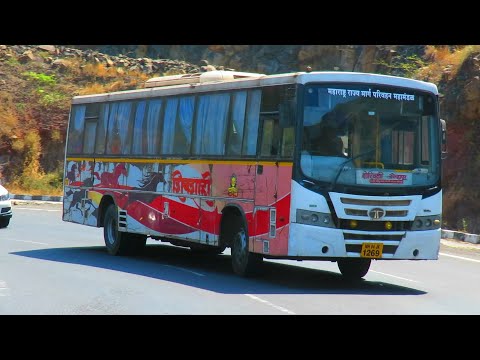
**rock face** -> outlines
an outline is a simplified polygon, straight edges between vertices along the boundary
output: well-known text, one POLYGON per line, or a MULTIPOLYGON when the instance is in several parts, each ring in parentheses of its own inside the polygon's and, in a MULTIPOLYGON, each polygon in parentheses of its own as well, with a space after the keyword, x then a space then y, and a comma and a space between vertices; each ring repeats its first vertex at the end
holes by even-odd
MULTIPOLYGON (((388 62, 392 59, 390 51, 395 51, 398 46, 394 45, 289 45, 155 45, 101 46, 97 45, 95 49, 103 53, 111 55, 124 54, 130 57, 135 57, 139 54, 152 58, 184 59, 190 63, 197 64, 204 59, 214 66, 221 66, 239 71, 256 72, 270 74, 286 72, 304 71, 308 65, 314 70, 330 70, 376 72, 383 61, 388 62)), ((92 47, 92 45, 78 46, 80 48, 92 47)))
POLYGON ((442 95, 441 102, 441 115, 447 120, 448 132, 448 154, 444 163, 443 174, 445 200, 444 205, 444 223, 447 228, 458 229, 473 233, 480 233, 480 193, 478 185, 478 178, 480 174, 480 147, 479 143, 480 133, 480 53, 473 53, 465 60, 454 78, 450 79, 448 68, 439 84, 439 89, 442 95))
MULTIPOLYGON (((314 71, 334 70, 387 73, 408 76, 401 67, 395 67, 394 60, 400 58, 406 62, 410 56, 424 57, 426 47, 421 45, 81 45, 69 47, 58 45, 0 45, 0 95, 7 100, 11 97, 16 105, 16 113, 22 116, 22 126, 35 123, 42 139, 41 165, 45 171, 50 171, 63 160, 62 152, 57 149, 65 146, 63 142, 68 116, 68 102, 78 89, 88 84, 82 80, 69 78, 69 60, 77 59, 83 68, 89 64, 103 64, 106 69, 113 70, 118 77, 135 70, 150 77, 166 74, 191 73, 221 69, 270 74, 288 72, 304 71, 309 67, 314 71), (69 91, 64 106, 46 111, 37 108, 27 111, 30 100, 25 79, 21 75, 31 67, 58 78, 69 91), (50 143, 50 136, 55 131, 61 134, 57 143, 50 143)), ((455 73, 449 64, 443 70, 443 75, 437 85, 441 94, 441 116, 448 121, 448 156, 443 166, 444 206, 444 228, 480 233, 480 192, 477 185, 480 172, 480 147, 477 140, 480 136, 480 52, 470 54, 455 73)), ((0 130, 0 171, 16 160, 12 143, 16 140, 9 136, 4 136, 0 130)), ((8 119, 8 115, 2 107, 5 102, 0 102, 0 119, 8 119)))

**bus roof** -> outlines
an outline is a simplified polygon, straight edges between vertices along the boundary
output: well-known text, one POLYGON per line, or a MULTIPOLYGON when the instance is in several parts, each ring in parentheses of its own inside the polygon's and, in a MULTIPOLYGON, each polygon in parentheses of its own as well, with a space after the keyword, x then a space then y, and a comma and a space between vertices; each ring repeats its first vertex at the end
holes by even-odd
POLYGON ((369 73, 329 71, 315 72, 302 72, 268 75, 256 73, 221 71, 211 71, 206 73, 177 75, 153 78, 148 80, 145 84, 145 88, 140 89, 98 94, 77 96, 73 97, 72 104, 125 100, 162 96, 198 93, 212 91, 249 88, 287 84, 328 83, 358 83, 376 85, 386 85, 417 89, 430 92, 438 96, 438 90, 435 84, 418 80, 387 75, 369 73))

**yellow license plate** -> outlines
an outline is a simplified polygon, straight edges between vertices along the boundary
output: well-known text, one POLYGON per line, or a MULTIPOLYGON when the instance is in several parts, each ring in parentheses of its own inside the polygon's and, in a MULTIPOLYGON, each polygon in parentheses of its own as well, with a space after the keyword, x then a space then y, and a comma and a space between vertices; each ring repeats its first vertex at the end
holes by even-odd
POLYGON ((363 243, 362 246, 360 255, 362 256, 360 257, 371 258, 380 258, 382 257, 383 249, 383 243, 363 243))

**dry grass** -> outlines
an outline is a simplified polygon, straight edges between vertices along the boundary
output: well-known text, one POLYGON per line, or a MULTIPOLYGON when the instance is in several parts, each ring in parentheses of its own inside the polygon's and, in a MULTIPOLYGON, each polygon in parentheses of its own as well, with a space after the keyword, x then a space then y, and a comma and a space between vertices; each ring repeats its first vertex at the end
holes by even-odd
POLYGON ((107 66, 101 63, 89 63, 84 66, 83 66, 81 71, 83 76, 95 78, 105 79, 117 77, 118 75, 116 69, 116 68, 111 67, 107 67, 107 66))
POLYGON ((13 130, 17 123, 18 123, 18 119, 15 113, 13 112, 9 109, 5 111, 4 110, 0 108, 0 123, 2 124, 0 128, 0 136, 2 135, 6 135, 10 136, 13 135, 13 130))
POLYGON ((442 77, 446 76, 446 80, 450 80, 456 76, 458 71, 467 57, 474 52, 480 52, 480 45, 468 45, 451 50, 448 46, 427 46, 425 52, 425 58, 430 62, 429 65, 422 68, 417 72, 415 78, 438 83, 442 80, 442 77))
POLYGON ((17 114, 15 110, 15 105, 11 102, 4 103, 0 103, 0 135, 6 135, 10 136, 14 134, 14 130, 16 126, 17 126, 19 122, 17 114))
POLYGON ((76 92, 79 95, 84 95, 99 94, 107 92, 106 87, 107 86, 98 83, 94 83, 84 87, 76 92))
POLYGON ((104 84, 97 81, 85 86, 81 89, 77 91, 78 95, 83 95, 100 94, 109 92, 113 92, 125 90, 129 90, 133 89, 140 88, 144 83, 150 76, 138 71, 128 71, 123 74, 119 74, 114 70, 116 72, 115 81, 104 84))
POLYGON ((8 193, 19 195, 28 195, 49 196, 62 196, 63 194, 63 190, 62 188, 54 189, 56 188, 51 188, 46 195, 46 191, 42 189, 32 189, 26 190, 22 187, 17 186, 19 185, 13 184, 3 184, 3 186, 10 192, 8 193))

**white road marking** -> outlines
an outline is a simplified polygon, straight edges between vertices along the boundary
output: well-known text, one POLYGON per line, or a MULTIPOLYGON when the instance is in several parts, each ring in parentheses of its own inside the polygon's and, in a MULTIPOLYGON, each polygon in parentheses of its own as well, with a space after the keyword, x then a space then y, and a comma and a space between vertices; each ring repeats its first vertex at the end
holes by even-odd
POLYGON ((443 256, 451 257, 455 258, 469 261, 476 262, 480 263, 480 260, 474 259, 469 258, 460 256, 453 255, 442 253, 438 253, 443 256))
POLYGON ((8 288, 6 282, 2 280, 0 280, 0 296, 6 296, 9 294, 4 293, 3 289, 4 290, 8 290, 8 288))
POLYGON ((165 265, 164 263, 164 266, 171 267, 176 269, 181 270, 192 273, 198 276, 204 276, 206 275, 196 272, 190 270, 175 266, 169 265, 165 265))
POLYGON ((292 315, 296 315, 295 313, 287 309, 280 306, 278 306, 266 300, 260 298, 256 296, 249 294, 243 294, 246 296, 252 299, 260 302, 270 306, 278 310, 292 315))
POLYGON ((42 245, 50 245, 46 243, 32 241, 20 240, 12 240, 14 241, 21 242, 30 243, 42 245))
POLYGON ((413 282, 419 283, 419 281, 413 280, 410 279, 397 276, 385 273, 372 270, 369 271, 372 272, 396 278, 408 281, 413 282))
POLYGON ((29 208, 15 208, 15 210, 27 210, 38 211, 55 212, 59 212, 63 210, 59 209, 45 209, 29 208))

